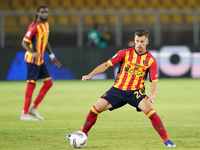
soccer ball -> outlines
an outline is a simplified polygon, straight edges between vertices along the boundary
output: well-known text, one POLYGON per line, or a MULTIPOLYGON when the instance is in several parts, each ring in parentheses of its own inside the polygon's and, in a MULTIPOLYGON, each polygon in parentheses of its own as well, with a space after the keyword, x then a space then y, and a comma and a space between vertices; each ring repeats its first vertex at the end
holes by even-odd
POLYGON ((86 134, 81 131, 77 131, 73 133, 72 132, 70 139, 70 144, 75 148, 81 148, 85 146, 86 146, 87 142, 87 138, 86 134))

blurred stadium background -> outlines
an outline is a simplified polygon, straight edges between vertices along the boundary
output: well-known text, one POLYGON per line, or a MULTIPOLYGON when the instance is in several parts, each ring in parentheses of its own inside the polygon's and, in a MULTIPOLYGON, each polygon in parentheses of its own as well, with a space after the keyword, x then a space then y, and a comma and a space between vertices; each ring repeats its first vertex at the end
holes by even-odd
MULTIPOLYGON (((24 51, 21 46, 21 42, 29 24, 35 19, 36 11, 37 7, 41 5, 46 5, 49 9, 50 14, 48 20, 50 27, 50 34, 49 41, 53 50, 63 65, 62 69, 58 69, 49 62, 48 56, 45 56, 45 60, 53 79, 79 79, 83 75, 88 73, 97 65, 107 60, 120 49, 127 47, 127 42, 132 40, 134 32, 139 28, 144 28, 150 31, 150 43, 148 47, 157 59, 159 66, 160 77, 185 77, 200 78, 200 53, 199 46, 200 0, 0 0, 0 45, 1 49, 0 62, 0 80, 25 80, 26 72, 26 67, 23 58, 24 51), (95 23, 106 25, 111 36, 106 49, 90 48, 86 48, 87 34, 92 29, 95 23)), ((116 68, 112 68, 104 74, 96 78, 114 78, 116 68)))

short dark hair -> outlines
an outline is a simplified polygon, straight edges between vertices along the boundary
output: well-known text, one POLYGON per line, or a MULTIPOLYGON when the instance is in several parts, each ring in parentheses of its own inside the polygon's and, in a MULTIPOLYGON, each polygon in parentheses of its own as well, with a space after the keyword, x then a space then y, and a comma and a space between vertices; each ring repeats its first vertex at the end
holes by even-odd
POLYGON ((44 5, 42 5, 37 8, 37 12, 39 12, 41 8, 48 8, 44 5))
MULTIPOLYGON (((41 8, 48 8, 44 5, 42 5, 37 8, 37 12, 39 12, 41 8)), ((36 13, 36 19, 38 19, 38 15, 36 13)))
POLYGON ((149 38, 149 31, 148 31, 144 29, 138 29, 135 33, 134 35, 139 37, 144 36, 147 38, 149 38))

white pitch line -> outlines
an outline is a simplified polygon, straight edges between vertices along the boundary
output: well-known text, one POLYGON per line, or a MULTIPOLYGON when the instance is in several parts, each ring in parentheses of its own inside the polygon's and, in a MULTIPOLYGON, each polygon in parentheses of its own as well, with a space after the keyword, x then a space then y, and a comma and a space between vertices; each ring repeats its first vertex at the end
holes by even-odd
MULTIPOLYGON (((0 131, 11 130, 17 130, 21 131, 26 130, 63 130, 72 129, 72 128, 27 128, 23 129, 0 129, 0 131)), ((124 126, 114 126, 110 127, 112 126, 94 127, 96 126, 92 127, 97 129, 100 128, 113 128, 111 129, 120 128, 152 128, 152 126, 128 126, 130 127, 124 126)), ((200 125, 181 125, 179 126, 164 126, 170 128, 174 127, 172 128, 177 127, 200 127, 200 125)), ((79 129, 79 130, 83 128, 81 127, 75 127, 77 128, 73 128, 74 129, 79 129)))

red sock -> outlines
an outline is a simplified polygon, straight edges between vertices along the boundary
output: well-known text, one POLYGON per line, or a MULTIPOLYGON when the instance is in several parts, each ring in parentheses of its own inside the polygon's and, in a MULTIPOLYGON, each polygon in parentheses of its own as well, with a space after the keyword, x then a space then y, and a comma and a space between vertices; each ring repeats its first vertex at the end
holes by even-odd
POLYGON ((87 116, 85 122, 83 126, 82 133, 83 131, 86 135, 88 133, 91 128, 95 123, 97 119, 98 115, 99 113, 100 115, 100 112, 96 110, 97 109, 93 106, 90 110, 90 111, 87 116))
POLYGON ((156 113, 155 110, 152 109, 146 114, 149 119, 150 119, 152 124, 154 128, 158 133, 162 139, 163 139, 164 143, 169 140, 168 137, 167 133, 166 132, 165 128, 161 119, 156 113))
POLYGON ((28 112, 31 102, 32 95, 34 90, 36 86, 36 84, 34 83, 27 83, 27 86, 25 94, 25 99, 23 111, 23 114, 28 114, 28 112))
POLYGON ((37 109, 37 108, 39 104, 43 99, 48 90, 50 89, 53 84, 52 80, 47 80, 49 81, 45 81, 42 87, 39 92, 38 97, 37 95, 35 102, 34 100, 34 104, 33 108, 37 109))

